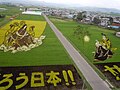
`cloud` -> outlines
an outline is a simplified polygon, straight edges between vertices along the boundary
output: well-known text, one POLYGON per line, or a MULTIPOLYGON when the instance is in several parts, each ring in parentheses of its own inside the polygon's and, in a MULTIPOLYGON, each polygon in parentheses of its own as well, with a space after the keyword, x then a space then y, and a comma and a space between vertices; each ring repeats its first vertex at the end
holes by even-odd
MULTIPOLYGON (((101 7, 110 8, 115 8, 120 9, 120 0, 36 0, 37 1, 41 1, 53 3, 57 3, 61 4, 59 3, 66 4, 71 4, 69 5, 74 4, 79 4, 85 6, 90 6, 95 7, 93 6, 97 7, 101 7)), ((34 0, 34 1, 35 1, 35 0, 34 0)))

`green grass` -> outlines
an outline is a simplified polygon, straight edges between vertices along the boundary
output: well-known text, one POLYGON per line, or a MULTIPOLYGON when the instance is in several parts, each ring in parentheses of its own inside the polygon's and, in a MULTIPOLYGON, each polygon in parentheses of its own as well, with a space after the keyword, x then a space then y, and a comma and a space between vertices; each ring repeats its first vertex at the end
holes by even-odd
POLYGON ((8 10, 2 10, 1 9, 0 14, 7 16, 3 19, 0 19, 0 27, 4 25, 9 22, 9 18, 14 15, 19 14, 22 12, 19 10, 20 8, 16 6, 12 5, 0 5, 0 8, 4 8, 8 10))
MULTIPOLYGON (((92 52, 96 51, 95 50, 95 40, 98 39, 96 40, 101 40, 102 38, 102 37, 101 33, 105 33, 109 38, 111 40, 112 44, 113 47, 118 48, 115 52, 115 53, 111 59, 108 59, 104 61, 98 63, 102 63, 115 62, 120 62, 119 57, 120 59, 120 38, 117 38, 114 34, 115 31, 113 31, 101 28, 100 27, 91 25, 79 24, 77 22, 71 21, 61 22, 57 20, 55 21, 54 19, 53 22, 66 37, 77 49, 85 55, 90 62, 93 62, 94 58, 94 56, 92 52), (89 31, 91 35, 90 38, 90 42, 86 43, 88 42, 86 42, 83 44, 82 40, 81 40, 74 36, 74 28, 78 26, 76 25, 84 26, 82 27, 86 27, 88 28, 87 31, 89 31)), ((52 21, 52 18, 51 19, 52 21)))
POLYGON ((7 15, 5 16, 10 16, 21 13, 20 9, 19 11, 20 8, 16 6, 12 5, 0 5, 0 8, 4 8, 8 10, 0 11, 0 14, 7 15))
POLYGON ((21 15, 19 16, 15 19, 22 20, 29 20, 40 21, 38 20, 42 21, 45 21, 44 17, 42 17, 38 15, 34 16, 36 15, 21 15))
POLYGON ((0 18, 0 22, 4 20, 4 18, 0 18))
POLYGON ((73 45, 87 61, 94 69, 104 81, 106 79, 108 78, 106 77, 94 66, 94 61, 93 63, 94 57, 94 56, 92 52, 95 51, 95 40, 98 39, 96 40, 101 40, 102 38, 101 33, 105 33, 108 36, 112 43, 112 46, 118 48, 116 52, 115 50, 115 53, 111 59, 107 59, 107 60, 100 62, 96 62, 99 63, 107 63, 116 62, 120 62, 119 57, 120 59, 120 46, 119 48, 120 42, 120 38, 118 38, 114 35, 115 31, 113 31, 101 28, 97 26, 92 25, 80 24, 76 22, 72 21, 64 20, 66 21, 62 22, 61 21, 57 19, 56 21, 54 17, 54 20, 52 16, 52 19, 50 16, 50 18, 52 21, 62 33, 73 45), (75 27, 77 27, 79 25, 83 27, 88 27, 86 28, 88 32, 89 31, 91 35, 90 36, 90 42, 87 43, 86 41, 83 45, 83 41, 74 36, 75 27))
POLYGON ((9 18, 11 17, 8 16, 2 19, 0 19, 0 27, 3 26, 10 21, 9 18))
MULTIPOLYGON (((47 36, 46 37, 45 40, 44 40, 42 45, 29 51, 25 52, 18 52, 14 54, 13 54, 9 52, 4 53, 3 51, 0 51, 0 66, 4 67, 13 66, 33 66, 50 65, 64 65, 73 64, 73 62, 71 58, 66 51, 57 38, 54 33, 51 29, 47 23, 47 25, 45 29, 45 32, 42 34, 47 36)), ((41 16, 26 15, 22 15, 17 18, 19 20, 35 20, 33 21, 37 20, 44 21, 45 19, 41 16)), ((85 86, 86 84, 88 89, 89 87, 89 90, 92 90, 90 86, 86 80, 85 81, 85 86)), ((82 75, 78 69, 79 72, 78 72, 81 76, 83 80, 85 79, 83 75, 82 75)))
MULTIPOLYGON (((47 25, 45 30, 44 35, 46 35, 46 36, 45 40, 44 40, 42 45, 38 47, 31 50, 32 51, 22 52, 18 52, 14 54, 13 54, 9 52, 4 53, 3 51, 0 51, 0 66, 30 66, 45 65, 57 65, 72 64, 72 61, 68 54, 66 52, 64 48, 56 37, 52 30, 50 29, 49 25, 47 25)), ((32 16, 31 20, 34 20, 34 18, 38 20, 43 20, 43 17, 42 16, 38 16, 41 18, 35 17, 37 16, 32 16)), ((25 19, 23 18, 25 17, 21 18, 21 19, 25 19)))
MULTIPOLYGON (((46 29, 45 27, 45 32, 42 34, 47 36, 46 37, 44 40, 42 45, 29 51, 25 52, 18 52, 14 54, 10 53, 12 52, 8 52, 4 53, 3 51, 0 51, 0 66, 4 67, 13 66, 33 66, 50 65, 64 65, 73 64, 73 61, 72 60, 64 48, 61 44, 59 40, 57 38, 54 33, 51 29, 47 23, 46 29)), ((16 19, 27 20, 43 20, 45 19, 41 16, 37 17, 39 16, 27 15, 23 15, 19 17, 16 19), (32 18, 29 18, 30 17, 32 18)), ((90 87, 88 83, 89 89, 90 87)), ((83 76, 82 77, 83 79, 83 76)))

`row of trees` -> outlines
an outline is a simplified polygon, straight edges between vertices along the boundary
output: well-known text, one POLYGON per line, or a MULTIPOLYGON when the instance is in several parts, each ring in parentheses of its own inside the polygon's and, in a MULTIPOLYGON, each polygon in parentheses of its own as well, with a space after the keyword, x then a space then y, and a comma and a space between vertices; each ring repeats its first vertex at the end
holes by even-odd
MULTIPOLYGON (((94 16, 93 23, 97 25, 101 23, 101 20, 99 18, 95 17, 94 16)), ((109 22, 108 25, 111 25, 113 22, 113 18, 111 17, 106 17, 109 18, 109 22)), ((102 18, 102 17, 101 16, 101 18, 102 18)))
POLYGON ((85 16, 86 11, 82 11, 84 12, 79 12, 77 16, 77 21, 80 21, 84 19, 85 17, 86 19, 86 14, 85 16))
MULTIPOLYGON (((78 14, 73 16, 73 19, 77 21, 80 21, 87 17, 86 15, 86 11, 82 11, 84 12, 79 12, 78 14)), ((101 23, 101 21, 98 17, 94 17, 92 21, 93 24, 97 25, 101 23)), ((107 24, 111 25, 113 22, 113 18, 111 17, 106 17, 109 18, 109 23, 107 24)), ((103 18, 102 16, 101 18, 103 18)))
POLYGON ((0 15, 0 18, 5 18, 5 15, 0 15))

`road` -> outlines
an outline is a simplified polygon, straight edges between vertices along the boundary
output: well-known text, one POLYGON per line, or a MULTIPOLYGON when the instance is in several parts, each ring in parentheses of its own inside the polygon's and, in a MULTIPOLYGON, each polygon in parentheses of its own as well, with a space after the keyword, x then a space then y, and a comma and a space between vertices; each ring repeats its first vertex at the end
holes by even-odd
POLYGON ((50 26, 51 28, 54 32, 60 41, 63 45, 66 50, 73 60, 75 64, 76 64, 78 68, 82 73, 86 79, 93 89, 94 90, 111 90, 106 82, 99 77, 98 75, 93 69, 86 61, 79 53, 73 46, 63 35, 57 28, 48 18, 47 16, 43 14, 44 17, 50 26))

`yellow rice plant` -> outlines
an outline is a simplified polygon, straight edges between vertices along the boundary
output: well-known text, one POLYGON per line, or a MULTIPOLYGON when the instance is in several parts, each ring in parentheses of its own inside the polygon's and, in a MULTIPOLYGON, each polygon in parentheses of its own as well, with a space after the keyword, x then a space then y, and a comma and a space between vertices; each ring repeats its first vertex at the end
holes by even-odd
MULTIPOLYGON (((35 34, 35 38, 37 38, 41 36, 45 29, 46 25, 46 21, 35 21, 27 20, 23 20, 26 22, 24 23, 26 23, 28 28, 27 29, 28 31, 30 26, 35 26, 34 30, 35 34)), ((19 22, 24 21, 22 20, 14 20, 4 26, 0 28, 0 44, 2 44, 4 40, 5 36, 5 35, 9 30, 9 32, 13 32, 15 31, 11 31, 10 28, 10 24, 13 24, 15 22, 21 23, 19 22)), ((18 28, 16 27, 14 30, 15 30, 18 28)))

